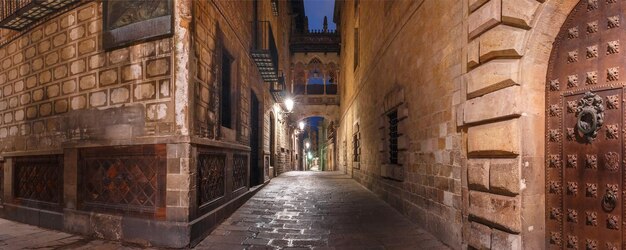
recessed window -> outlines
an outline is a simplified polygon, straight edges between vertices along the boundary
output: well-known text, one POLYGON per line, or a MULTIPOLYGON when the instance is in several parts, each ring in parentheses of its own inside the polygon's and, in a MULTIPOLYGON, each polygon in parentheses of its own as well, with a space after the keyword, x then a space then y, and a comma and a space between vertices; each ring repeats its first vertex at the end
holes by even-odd
POLYGON ((388 116, 389 130, 389 160, 390 164, 393 164, 398 165, 398 139, 399 135, 398 130, 398 114, 397 110, 395 110, 386 115, 388 116))
POLYGON ((232 100, 231 96, 232 86, 232 66, 233 60, 226 50, 223 50, 222 57, 221 74, 222 72, 221 87, 221 97, 220 108, 221 126, 229 128, 232 128, 232 100))
POLYGON ((361 145, 360 138, 359 125, 357 124, 355 124, 354 128, 355 130, 353 136, 353 141, 352 139, 353 145, 353 162, 360 162, 360 157, 361 145))

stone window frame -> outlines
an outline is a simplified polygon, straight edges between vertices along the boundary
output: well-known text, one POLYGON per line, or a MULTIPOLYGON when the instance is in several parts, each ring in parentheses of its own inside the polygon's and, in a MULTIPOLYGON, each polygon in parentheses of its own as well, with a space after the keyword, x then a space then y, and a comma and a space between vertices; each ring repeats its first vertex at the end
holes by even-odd
POLYGON ((388 92, 383 99, 383 105, 381 105, 381 113, 379 121, 379 132, 381 143, 379 145, 379 159, 381 159, 381 169, 380 174, 382 178, 398 181, 404 181, 405 171, 408 164, 407 159, 408 159, 407 155, 408 145, 407 140, 408 114, 409 114, 407 105, 405 101, 404 89, 397 87, 388 92), (397 112, 397 148, 398 150, 397 163, 391 163, 390 158, 390 143, 391 137, 389 132, 391 128, 388 115, 394 112, 397 112))
POLYGON ((352 157, 353 167, 355 169, 360 169, 361 146, 361 141, 360 126, 359 121, 355 121, 353 125, 352 145, 353 149, 352 157))

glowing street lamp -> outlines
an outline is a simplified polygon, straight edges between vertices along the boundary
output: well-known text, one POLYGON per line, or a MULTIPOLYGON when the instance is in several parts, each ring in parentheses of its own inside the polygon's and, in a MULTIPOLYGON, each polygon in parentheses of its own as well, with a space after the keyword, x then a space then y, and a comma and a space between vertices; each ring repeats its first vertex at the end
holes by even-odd
POLYGON ((300 121, 298 125, 300 129, 300 130, 304 130, 305 124, 303 121, 300 121))
POLYGON ((310 147, 310 143, 308 142, 307 143, 306 141, 305 146, 307 149, 310 147))
POLYGON ((294 100, 291 98, 286 98, 285 102, 285 106, 287 110, 288 113, 289 111, 289 113, 293 110, 294 106, 294 100))

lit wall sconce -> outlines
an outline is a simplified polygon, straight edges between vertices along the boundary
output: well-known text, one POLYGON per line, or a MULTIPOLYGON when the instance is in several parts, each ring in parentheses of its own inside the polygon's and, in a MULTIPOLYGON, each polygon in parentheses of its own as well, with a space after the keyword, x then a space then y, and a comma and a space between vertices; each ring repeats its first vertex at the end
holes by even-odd
POLYGON ((293 109, 295 104, 293 99, 290 97, 289 97, 285 99, 285 106, 287 110, 287 113, 291 113, 293 109))

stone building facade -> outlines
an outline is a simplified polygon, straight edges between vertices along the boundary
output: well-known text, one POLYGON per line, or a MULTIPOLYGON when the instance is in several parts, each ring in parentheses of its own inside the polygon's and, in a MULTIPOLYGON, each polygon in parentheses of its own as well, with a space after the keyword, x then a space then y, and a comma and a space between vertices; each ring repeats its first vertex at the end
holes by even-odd
POLYGON ((308 31, 302 1, 206 1, 172 0, 172 34, 105 50, 103 1, 79 1, 21 31, 0 30, 0 202, 0 217, 78 233, 145 244, 176 247, 192 245, 241 202, 275 174, 297 169, 299 147, 295 131, 297 122, 309 116, 323 116, 333 122, 332 154, 333 168, 346 173, 454 249, 502 249, 623 248, 624 199, 623 155, 623 88, 618 71, 626 67, 620 57, 625 2, 617 0, 415 0, 384 1, 336 0, 334 19, 339 31, 308 31), (319 63, 336 77, 335 94, 301 91, 301 70, 319 63), (279 80, 272 80, 257 55, 258 41, 270 41, 275 45, 274 65, 279 80), (280 99, 290 92, 299 103, 291 114, 284 112, 280 99))
POLYGON ((624 6, 620 0, 553 0, 369 1, 347 0, 337 2, 334 15, 342 35, 341 62, 341 101, 338 134, 338 165, 354 178, 398 210, 454 248, 497 249, 528 249, 597 248, 618 249, 622 246, 623 199, 617 195, 622 193, 624 179, 610 174, 619 170, 623 152, 617 145, 624 134, 620 127, 620 97, 623 86, 619 79, 620 68, 625 66, 618 59, 624 6))
POLYGON ((290 64, 289 37, 293 22, 289 13, 293 3, 285 1, 205 1, 173 0, 163 2, 171 4, 171 34, 118 46, 112 49, 106 48, 110 38, 104 27, 107 1, 76 1, 20 30, 0 29, 0 170, 0 216, 25 223, 103 238, 166 247, 185 247, 196 243, 271 178, 271 170, 290 171, 294 164, 286 152, 292 152, 288 124, 280 121, 285 119, 282 105, 275 100, 252 55, 255 41, 272 38, 276 46, 274 66, 288 77, 290 64), (255 33, 254 27, 272 27, 255 33))

